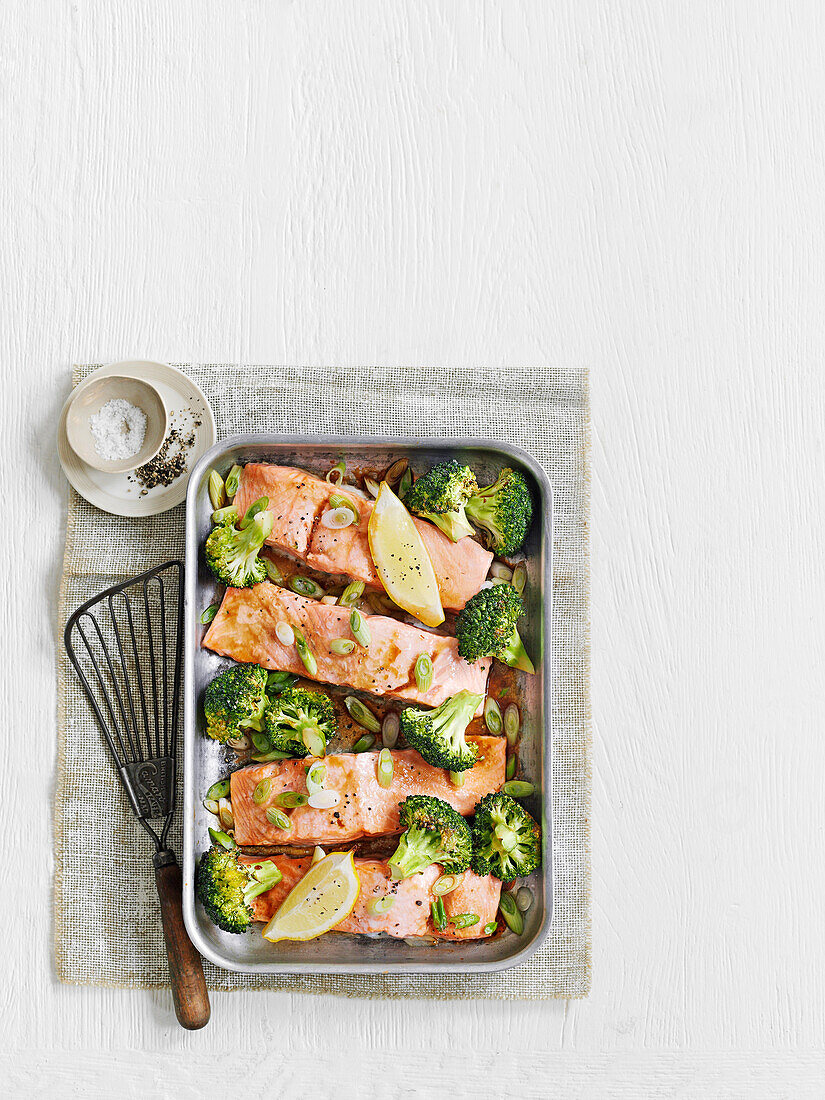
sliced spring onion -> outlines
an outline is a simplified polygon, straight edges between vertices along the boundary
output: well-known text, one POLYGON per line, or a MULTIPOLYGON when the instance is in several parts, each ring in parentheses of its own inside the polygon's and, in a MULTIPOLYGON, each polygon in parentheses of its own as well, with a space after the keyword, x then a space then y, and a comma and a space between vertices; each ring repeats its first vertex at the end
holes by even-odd
POLYGON ((524 928, 524 920, 522 915, 518 908, 514 897, 509 893, 503 892, 500 898, 499 909, 508 927, 517 935, 522 935, 524 928))
POLYGON ((282 645, 287 646, 294 644, 295 638, 295 634, 291 625, 283 620, 281 620, 276 623, 275 632, 276 638, 282 645))
POLYGON ((485 702, 484 709, 484 717, 486 726, 489 732, 494 735, 501 734, 503 727, 503 721, 501 711, 496 701, 492 697, 488 696, 485 702))
POLYGON ((224 829, 229 829, 234 827, 234 819, 232 811, 231 802, 228 798, 223 797, 218 800, 218 815, 221 823, 224 829))
POLYGON ((308 805, 314 809, 330 809, 337 805, 340 801, 340 796, 338 792, 333 790, 324 790, 310 796, 308 800, 308 805))
POLYGON ((250 735, 255 750, 260 753, 264 753, 268 752, 271 746, 268 736, 261 732, 253 732, 250 735))
POLYGON ((360 522, 360 513, 355 503, 351 498, 338 494, 332 494, 329 499, 329 505, 331 509, 336 509, 345 508, 350 510, 353 514, 355 518, 355 522, 360 522))
POLYGON ((297 681, 297 677, 291 673, 283 671, 269 671, 268 676, 266 690, 272 693, 277 694, 285 690, 293 685, 297 681))
POLYGON ((346 470, 346 464, 344 459, 342 458, 330 469, 326 475, 325 479, 329 484, 338 485, 342 483, 346 470))
POLYGON ((522 886, 516 893, 515 898, 517 907, 521 913, 527 912, 531 907, 534 899, 532 890, 526 886, 522 886))
POLYGON ((450 923, 457 928, 463 928, 470 927, 478 923, 480 919, 479 915, 474 913, 461 913, 450 919, 450 923))
POLYGON ((428 653, 421 653, 417 659, 414 668, 414 672, 418 689, 421 693, 426 693, 432 685, 433 675, 433 665, 431 657, 428 653))
POLYGON ((317 727, 308 727, 302 731, 301 735, 303 743, 312 756, 323 757, 326 751, 326 743, 320 731, 317 727))
POLYGON ((217 816, 219 809, 218 803, 215 799, 205 798, 203 802, 204 808, 210 813, 217 816))
POLYGON ((512 755, 507 758, 505 773, 505 777, 507 781, 511 781, 515 774, 517 764, 517 760, 516 756, 512 755))
POLYGON ((236 494, 239 487, 240 477, 243 471, 241 465, 233 465, 227 476, 225 484, 225 490, 227 497, 231 500, 236 494))
POLYGON ((389 712, 384 718, 382 723, 381 732, 382 740, 385 747, 392 748, 396 745, 398 740, 400 727, 400 720, 399 715, 395 712, 389 712))
POLYGON ((311 865, 313 865, 318 862, 326 856, 325 850, 321 847, 316 845, 314 849, 312 858, 311 865))
POLYGON ((431 914, 433 925, 438 931, 442 931, 446 928, 447 922, 443 901, 439 896, 435 901, 431 903, 431 914))
POLYGON ((377 498, 380 491, 380 484, 370 477, 364 477, 364 483, 367 490, 373 498, 377 498))
POLYGON ((363 594, 365 586, 363 582, 359 581, 354 581, 347 585, 339 599, 339 605, 351 608, 363 594))
POLYGON ((227 502, 224 482, 221 476, 214 468, 210 472, 208 480, 208 492, 213 511, 218 510, 225 506, 227 502))
POLYGON ((488 936, 493 935, 497 929, 498 925, 496 920, 486 923, 483 930, 485 935, 488 936))
POLYGON ((295 646, 303 664, 310 676, 314 677, 317 673, 317 662, 315 657, 308 645, 301 631, 293 627, 295 646))
POLYGON ((350 628, 354 636, 360 645, 364 647, 368 647, 371 639, 370 632, 364 617, 358 610, 353 609, 350 616, 350 628))
POLYGON ((514 704, 509 704, 505 710, 504 715, 504 728, 507 739, 508 746, 514 747, 518 739, 521 724, 519 708, 514 704))
POLYGON ((246 529, 260 513, 264 512, 269 507, 269 498, 266 496, 262 496, 252 503, 241 520, 239 525, 241 529, 246 529))
POLYGON ((283 791, 276 796, 273 801, 274 805, 286 809, 294 809, 307 804, 308 796, 299 791, 283 791))
POLYGON ((207 791, 206 797, 210 799, 216 800, 222 797, 228 796, 230 791, 230 779, 224 779, 213 784, 207 791))
POLYGON ((371 915, 383 915, 391 910, 395 902, 395 896, 388 895, 383 897, 372 899, 367 906, 368 910, 371 915))
POLYGON ((291 830, 292 824, 287 814, 281 809, 276 806, 269 806, 266 811, 266 817, 270 824, 283 831, 291 830))
POLYGON ((311 796, 323 790, 326 773, 326 766, 317 761, 309 768, 306 778, 307 793, 311 796))
POLYGON ((320 603, 327 605, 336 605, 338 597, 335 595, 326 594, 320 598, 320 603))
POLYGON ((327 529, 332 530, 339 530, 344 529, 352 525, 356 522, 356 517, 351 509, 344 507, 329 509, 323 512, 320 518, 321 525, 327 529))
POLYGON ((325 590, 316 582, 310 578, 300 575, 292 575, 288 581, 288 586, 292 591, 305 596, 315 598, 319 598, 325 594, 325 590))
POLYGON ((213 525, 217 526, 237 521, 238 515, 237 508, 231 505, 213 511, 211 518, 213 525))
POLYGON ((230 850, 238 846, 232 837, 228 835, 225 831, 209 828, 208 832, 212 841, 220 845, 226 849, 230 850))
POLYGON ((345 656, 351 654, 355 648, 355 643, 352 639, 342 638, 335 638, 329 644, 329 648, 331 652, 337 655, 345 656))
POLYGON ((463 771, 459 772, 449 771, 449 781, 453 787, 460 788, 464 786, 465 780, 465 774, 463 771))
POLYGON ((246 735, 241 735, 239 736, 228 740, 227 744, 235 750, 248 750, 251 744, 250 738, 246 735))
POLYGON ((275 864, 270 861, 247 867, 251 874, 252 880, 243 891, 244 901, 248 904, 261 894, 270 890, 282 880, 282 874, 275 864))
POLYGON ((506 782, 502 788, 503 792, 514 799, 526 798, 532 795, 535 791, 535 785, 529 782, 513 779, 506 782))
POLYGON ((409 462, 405 456, 394 461, 389 467, 385 473, 382 480, 387 482, 391 486, 399 481, 408 468, 409 462))
POLYGON ((524 562, 520 562, 513 571, 511 584, 521 596, 525 590, 527 579, 527 569, 524 562))
POLYGON ((361 753, 370 750, 375 742, 376 738, 374 734, 370 733, 366 733, 357 739, 357 741, 353 744, 352 751, 356 753, 361 753))
POLYGON ((256 785, 253 791, 253 801, 257 806, 266 801, 270 794, 272 785, 270 779, 265 778, 256 785))
POLYGON ((411 468, 408 467, 400 480, 398 494, 402 501, 413 482, 413 476, 411 468))
POLYGON ((379 721, 373 712, 354 696, 347 696, 344 700, 345 706, 352 719, 365 729, 374 734, 380 733, 381 726, 379 721))
POLYGON ((261 763, 265 763, 280 760, 291 759, 293 754, 279 750, 272 750, 268 752, 252 754, 251 759, 256 762, 261 763))
POLYGON ((207 607, 202 613, 200 617, 200 622, 205 625, 211 623, 214 619, 219 609, 219 605, 215 603, 207 607))
POLYGON ((432 890, 437 897, 441 897, 450 893, 456 889, 460 882, 460 876, 453 874, 444 874, 437 879, 433 885, 432 890))
POLYGON ((490 568, 490 576, 494 578, 501 579, 505 581, 511 581, 513 575, 513 571, 503 563, 494 560, 490 568))
POLYGON ((283 581, 283 575, 281 571, 274 561, 267 557, 264 557, 264 562, 269 580, 274 583, 279 584, 283 581))
POLYGON ((380 787, 387 789, 391 786, 393 778, 394 768, 393 759, 390 750, 386 747, 381 749, 378 755, 377 772, 377 779, 380 787))

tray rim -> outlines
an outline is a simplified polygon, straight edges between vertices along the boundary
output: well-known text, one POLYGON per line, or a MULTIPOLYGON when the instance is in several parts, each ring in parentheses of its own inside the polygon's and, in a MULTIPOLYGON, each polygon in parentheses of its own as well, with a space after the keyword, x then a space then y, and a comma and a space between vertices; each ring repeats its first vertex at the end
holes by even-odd
POLYGON ((320 433, 288 435, 261 432, 233 434, 216 441, 200 458, 190 473, 187 486, 185 531, 184 668, 183 885, 183 918, 189 937, 202 956, 223 970, 252 975, 327 974, 485 974, 511 969, 529 960, 548 938, 555 904, 553 803, 552 792, 553 756, 553 637, 552 633, 554 498, 551 480, 533 455, 520 446, 488 437, 465 436, 447 437, 345 435, 320 433), (195 910, 194 759, 197 736, 194 691, 194 656, 196 648, 196 598, 198 541, 195 533, 196 497, 204 470, 231 449, 264 445, 342 449, 359 447, 457 450, 468 449, 483 450, 510 457, 529 469, 542 495, 544 524, 541 534, 545 558, 543 581, 543 633, 542 688, 545 716, 542 752, 543 766, 542 815, 543 827, 543 871, 547 901, 540 926, 530 943, 505 959, 459 963, 440 962, 401 963, 389 967, 386 962, 327 963, 295 961, 284 961, 261 964, 236 961, 218 952, 204 939, 195 910))

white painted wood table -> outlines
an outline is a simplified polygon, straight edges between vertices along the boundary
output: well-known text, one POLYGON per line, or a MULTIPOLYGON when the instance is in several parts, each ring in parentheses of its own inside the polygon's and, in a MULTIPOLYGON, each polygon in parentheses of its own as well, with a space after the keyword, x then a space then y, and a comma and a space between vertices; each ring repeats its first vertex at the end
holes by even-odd
POLYGON ((0 777, 6 845, 3 858, 2 1065, 8 1096, 193 1097, 227 1095, 437 1096, 825 1096, 823 985, 823 473, 825 230, 825 4, 751 0, 660 4, 651 0, 368 3, 312 0, 6 0, 0 7, 2 66, 2 483, 13 508, 2 543, 5 741, 0 777), (210 1029, 190 1037, 176 1028, 168 994, 60 987, 51 965, 51 806, 55 736, 54 619, 66 497, 52 438, 71 362, 136 355, 173 360, 336 363, 590 364, 594 387, 593 634, 595 714, 593 996, 583 1003, 348 1002, 276 994, 216 995, 210 1029))

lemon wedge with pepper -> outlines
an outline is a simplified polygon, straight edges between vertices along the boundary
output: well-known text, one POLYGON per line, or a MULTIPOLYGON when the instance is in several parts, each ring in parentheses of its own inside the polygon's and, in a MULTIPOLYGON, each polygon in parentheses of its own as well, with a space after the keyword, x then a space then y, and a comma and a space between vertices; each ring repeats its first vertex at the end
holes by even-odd
POLYGON ((360 880, 355 868, 352 852, 333 852, 316 862, 290 892, 263 931, 263 936, 272 943, 282 940, 307 941, 328 932, 348 916, 354 907, 360 891, 360 880))
POLYGON ((443 623, 445 618, 433 566, 420 535, 408 511, 386 482, 382 482, 369 520, 368 533, 371 556, 386 592, 393 601, 427 626, 434 627, 443 623))

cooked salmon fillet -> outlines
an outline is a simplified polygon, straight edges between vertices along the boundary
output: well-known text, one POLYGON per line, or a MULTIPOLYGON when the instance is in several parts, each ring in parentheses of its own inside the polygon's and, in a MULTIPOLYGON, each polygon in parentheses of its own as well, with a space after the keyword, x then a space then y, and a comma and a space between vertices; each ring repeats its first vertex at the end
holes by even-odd
MULTIPOLYGON (((374 503, 344 487, 339 488, 296 468, 265 464, 247 464, 242 474, 235 502, 240 515, 260 496, 268 497, 274 527, 266 542, 301 559, 321 572, 347 576, 379 589, 383 587, 371 556, 367 530, 374 503), (346 496, 353 500, 360 513, 360 521, 344 529, 330 530, 318 522, 333 493, 346 496)), ((417 517, 412 517, 433 564, 443 607, 455 610, 463 608, 468 599, 479 591, 487 575, 493 556, 471 537, 465 537, 455 544, 434 525, 417 517)))
MULTIPOLYGON (((443 932, 435 931, 430 919, 430 906, 434 898, 431 887, 441 873, 441 868, 434 864, 422 872, 400 882, 392 880, 388 864, 384 861, 355 858, 354 862, 361 884, 360 892, 353 911, 333 930, 340 933, 363 934, 383 934, 396 938, 431 936, 448 939, 472 939, 484 937, 484 926, 496 918, 502 883, 491 877, 480 878, 470 870, 461 875, 459 884, 453 892, 442 899, 448 919, 459 914, 474 913, 480 917, 477 923, 466 928, 456 928, 449 924, 443 932), (375 915, 369 911, 370 901, 387 896, 394 897, 394 904, 388 912, 375 915)), ((252 901, 255 921, 268 922, 291 890, 309 869, 311 857, 296 859, 284 855, 271 858, 283 875, 282 880, 272 889, 252 901)), ((256 857, 240 856, 242 862, 256 862, 256 857)))
POLYGON ((491 660, 482 658, 471 665, 459 656, 457 641, 380 615, 365 616, 371 639, 368 647, 357 646, 348 657, 331 653, 328 642, 336 638, 353 638, 349 627, 350 609, 305 598, 266 581, 248 589, 227 589, 219 610, 204 638, 203 646, 237 661, 255 663, 272 670, 288 671, 303 676, 309 675, 293 645, 282 645, 275 633, 279 621, 300 628, 317 661, 317 672, 311 677, 319 682, 347 686, 369 693, 435 706, 463 689, 483 696, 491 660), (430 689, 423 693, 417 686, 413 667, 421 653, 428 653, 433 663, 433 677, 430 689))
MULTIPOLYGON (((445 609, 460 610, 482 587, 494 556, 468 536, 454 543, 434 525, 413 515, 413 520, 432 563, 442 604, 445 609)), ((322 572, 344 574, 380 590, 383 586, 371 556, 368 538, 368 524, 374 505, 372 501, 359 500, 360 522, 340 530, 331 530, 318 523, 313 531, 306 560, 309 565, 322 572)))
POLYGON ((471 814, 478 800, 485 794, 498 789, 504 781, 507 741, 502 737, 468 737, 477 744, 479 758, 473 768, 464 772, 465 781, 462 787, 454 787, 449 780, 449 773, 426 763, 414 749, 391 750, 394 769, 390 788, 382 788, 377 781, 377 752, 331 754, 324 758, 326 769, 324 788, 339 793, 339 803, 330 809, 313 809, 307 804, 290 812, 291 828, 285 832, 267 821, 266 809, 282 791, 307 792, 306 771, 316 758, 290 759, 244 767, 231 774, 231 798, 237 844, 244 846, 299 845, 349 842, 356 839, 400 832, 399 803, 409 795, 424 794, 442 798, 464 816, 471 814), (267 800, 257 805, 253 800, 253 791, 264 778, 270 780, 271 786, 267 800))
POLYGON ((273 526, 267 543, 302 559, 306 558, 311 533, 316 520, 327 506, 328 497, 336 490, 327 483, 297 468, 266 464, 249 463, 244 467, 233 503, 242 517, 253 502, 265 495, 269 501, 268 510, 272 516, 273 526))

